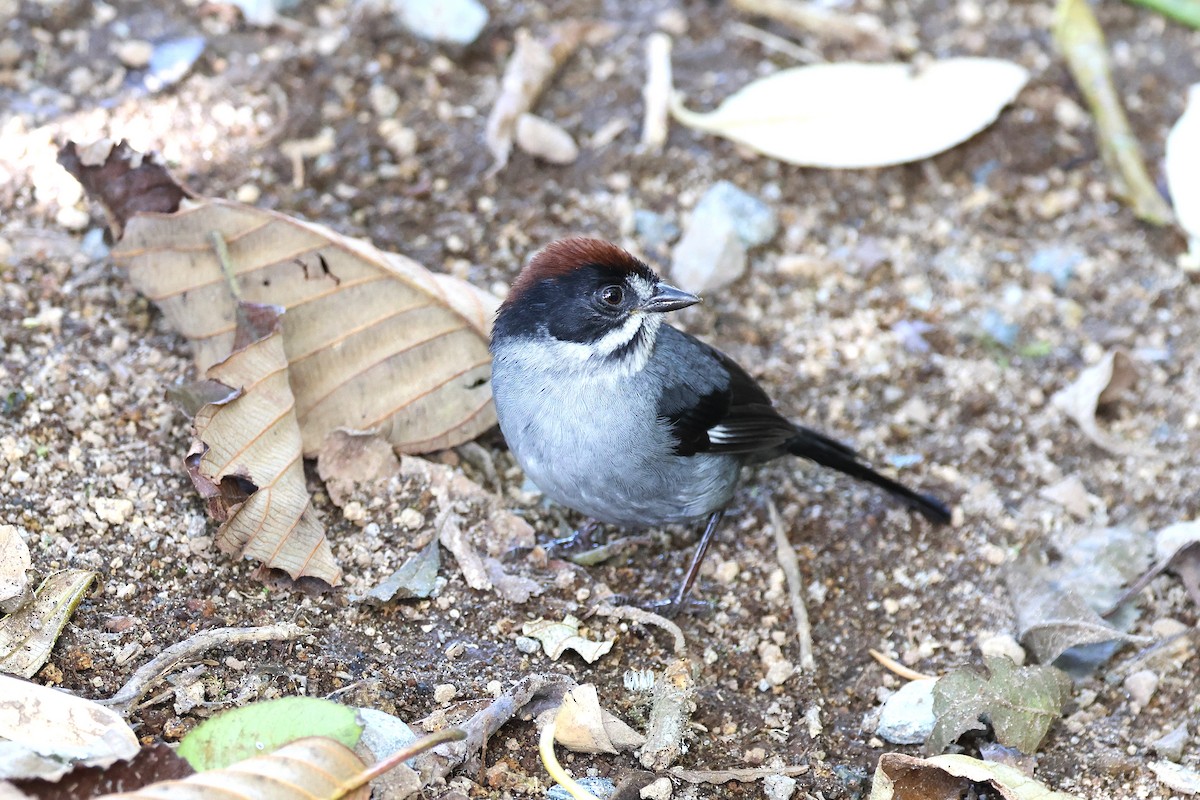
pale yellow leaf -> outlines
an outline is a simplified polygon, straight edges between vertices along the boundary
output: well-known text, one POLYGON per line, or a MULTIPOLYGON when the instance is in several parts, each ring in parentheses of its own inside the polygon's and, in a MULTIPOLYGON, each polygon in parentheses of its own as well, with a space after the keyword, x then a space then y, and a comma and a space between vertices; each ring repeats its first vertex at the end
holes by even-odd
POLYGON ((207 502, 210 515, 221 523, 216 541, 223 551, 261 561, 266 568, 285 570, 293 579, 312 576, 335 586, 342 577, 305 484, 299 427, 296 416, 277 308, 242 304, 239 348, 206 371, 209 380, 231 388, 229 397, 202 406, 193 419, 195 441, 184 461, 194 484, 207 502))
POLYGON ((611 649, 614 641, 597 642, 583 638, 579 633, 581 623, 576 617, 568 615, 560 622, 542 619, 533 620, 525 623, 522 630, 524 635, 535 639, 542 643, 544 652, 555 661, 568 649, 577 651, 588 663, 592 663, 611 649))
POLYGON ((0 621, 0 672, 31 678, 46 663, 59 635, 95 578, 95 573, 87 570, 63 570, 48 577, 36 591, 34 601, 0 621))
POLYGON ((433 274, 411 259, 381 252, 364 241, 344 237, 324 227, 276 213, 220 200, 199 200, 172 214, 139 213, 131 218, 113 257, 127 268, 134 286, 158 305, 170 323, 193 342, 197 364, 202 371, 230 354, 235 329, 236 305, 214 244, 214 234, 224 242, 237 288, 245 301, 281 305, 287 310, 281 331, 305 456, 316 455, 328 433, 339 428, 376 431, 406 453, 441 449, 469 440, 496 424, 490 391, 490 355, 486 345, 496 301, 489 295, 449 276, 433 274))
POLYGON ((570 689, 564 697, 555 719, 555 738, 558 743, 570 750, 578 752, 615 754, 621 750, 641 746, 646 738, 600 707, 595 685, 583 684, 570 689))
POLYGON ((766 155, 797 165, 831 168, 863 168, 893 165, 927 158, 963 142, 993 122, 1003 108, 1014 100, 1029 77, 1026 69, 1012 62, 985 58, 953 58, 918 67, 900 63, 871 64, 851 62, 813 65, 783 70, 746 85, 710 113, 695 113, 684 108, 677 97, 671 111, 682 124, 733 140, 766 155))
POLYGON ((242 761, 223 769, 200 772, 183 779, 155 783, 133 792, 103 795, 102 800, 200 800, 244 798, 248 800, 333 800, 337 798, 364 800, 370 796, 369 784, 347 792, 341 787, 351 785, 364 768, 362 761, 346 746, 332 739, 321 737, 307 737, 293 742, 269 754, 242 761))
POLYGON ((61 691, 0 674, 0 737, 42 758, 43 770, 35 775, 53 781, 76 765, 107 766, 116 761, 133 757, 140 747, 137 737, 119 713, 86 699, 61 691))

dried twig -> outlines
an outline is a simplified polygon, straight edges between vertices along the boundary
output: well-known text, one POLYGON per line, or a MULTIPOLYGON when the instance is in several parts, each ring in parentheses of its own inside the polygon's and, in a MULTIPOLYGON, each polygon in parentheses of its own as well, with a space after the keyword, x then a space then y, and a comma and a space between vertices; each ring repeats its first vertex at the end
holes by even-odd
POLYGON ((242 628, 221 628, 203 631, 168 648, 137 670, 129 680, 110 699, 98 701, 103 705, 112 706, 127 714, 156 681, 182 663, 191 660, 213 648, 253 642, 295 639, 305 634, 305 629, 293 624, 276 625, 242 628))
POLYGON ((730 781, 751 782, 774 775, 782 775, 790 777, 805 774, 811 769, 807 764, 775 768, 740 768, 720 770, 699 770, 674 767, 669 770, 671 776, 688 783, 697 784, 722 784, 730 781))
POLYGON ((686 642, 682 631, 676 623, 658 614, 633 606, 615 606, 600 605, 594 611, 595 615, 627 620, 639 624, 656 626, 670 633, 674 637, 673 648, 674 654, 678 657, 682 658, 686 656, 686 642))
POLYGON ((732 6, 745 14, 764 16, 800 31, 828 39, 886 50, 891 48, 891 42, 887 32, 876 18, 861 14, 845 14, 829 10, 812 3, 795 0, 733 0, 732 6))
POLYGON ((869 649, 869 653, 877 662, 890 671, 907 680, 927 680, 935 677, 911 669, 903 665, 886 655, 874 649, 869 649))
POLYGON ((641 147, 650 152, 660 152, 665 144, 668 136, 669 105, 673 87, 671 61, 672 41, 666 33, 654 32, 647 39, 647 76, 643 91, 643 97, 645 105, 641 142, 641 147))
POLYGON ((767 49, 788 56, 801 63, 819 63, 824 60, 816 53, 783 37, 742 22, 734 22, 729 29, 734 34, 758 43, 767 49))
POLYGON ((815 668, 814 652, 811 629, 806 606, 802 594, 804 585, 797 557, 789 540, 780 515, 773 501, 768 500, 768 511, 775 538, 777 559, 787 579, 789 597, 797 632, 800 668, 809 672, 815 668))

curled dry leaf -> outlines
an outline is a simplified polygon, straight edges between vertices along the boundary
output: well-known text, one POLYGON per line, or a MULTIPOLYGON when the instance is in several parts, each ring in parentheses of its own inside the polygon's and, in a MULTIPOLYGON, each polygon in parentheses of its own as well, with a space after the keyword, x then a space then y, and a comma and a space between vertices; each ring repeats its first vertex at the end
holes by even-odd
MULTIPOLYGON (((246 302, 278 304, 289 310, 281 329, 305 456, 315 456, 329 432, 341 428, 376 431, 404 452, 425 452, 467 442, 496 423, 490 395, 490 355, 486 346, 496 299, 453 277, 431 273, 409 258, 381 252, 365 242, 338 235, 325 227, 276 213, 215 199, 198 199, 181 208, 182 189, 156 205, 129 190, 124 179, 136 164, 148 170, 149 163, 123 145, 113 149, 101 166, 82 165, 69 144, 59 158, 118 220, 127 220, 124 236, 112 253, 115 260, 126 266, 134 286, 158 305, 169 322, 194 344, 196 365, 203 371, 230 353, 236 326, 236 302, 228 286, 231 279, 246 302), (226 253, 230 275, 224 273, 221 251, 226 253)), ((157 188, 172 180, 161 167, 141 180, 157 188)))
POLYGON ((47 661, 58 637, 97 575, 89 570, 64 570, 47 577, 36 591, 33 602, 0 621, 0 671, 30 679, 47 661))
POLYGON ((154 782, 185 778, 195 772, 190 765, 176 754, 173 748, 165 743, 159 742, 138 750, 132 758, 115 762, 108 766, 77 766, 68 773, 55 781, 40 778, 11 781, 24 795, 37 800, 54 800, 91 798, 119 791, 128 791, 143 787, 154 782))
POLYGON ((152 784, 137 791, 105 796, 105 800, 209 800, 215 797, 252 797, 256 800, 320 800, 338 798, 353 800, 366 800, 370 795, 370 785, 362 786, 347 792, 342 788, 353 784, 355 779, 364 769, 364 763, 345 745, 332 739, 321 737, 308 737, 294 741, 272 753, 241 761, 224 768, 201 772, 184 779, 152 784))
POLYGON ((430 542, 423 550, 407 559, 396 572, 368 591, 364 597, 354 599, 374 604, 383 604, 395 599, 424 598, 431 596, 436 586, 437 573, 440 567, 440 557, 439 544, 436 540, 430 542))
POLYGON ((716 111, 700 114, 686 109, 677 95, 671 109, 677 120, 690 127, 725 137, 766 155, 797 165, 830 168, 866 168, 900 164, 926 158, 960 144, 992 123, 1004 107, 1013 101, 1029 77, 1026 69, 1014 63, 997 59, 955 58, 935 62, 919 69, 903 63, 876 64, 860 63, 821 64, 783 70, 749 84, 725 100, 716 111))
POLYGON ((487 120, 485 134, 485 143, 495 159, 494 170, 502 169, 506 165, 510 155, 518 121, 523 114, 533 109, 535 103, 556 72, 585 40, 595 44, 611 35, 612 27, 604 23, 570 20, 556 24, 544 38, 536 39, 525 29, 517 30, 514 48, 501 81, 499 94, 487 120))
POLYGON ((1164 163, 1164 171, 1177 220, 1189 237, 1190 249, 1184 265, 1193 270, 1200 270, 1200 180, 1195 179, 1200 173, 1200 82, 1189 88, 1186 109, 1172 128, 1166 139, 1164 163))
POLYGON ((941 755, 928 758, 922 758, 896 753, 885 753, 880 757, 874 777, 869 800, 907 800, 914 797, 923 800, 958 800, 968 794, 972 784, 985 784, 990 786, 1001 800, 1080 800, 1078 796, 1053 790, 1015 768, 1001 763, 983 761, 964 755, 941 755))
POLYGON ((1127 441, 1101 430, 1096 419, 1096 410, 1099 405, 1111 402, 1135 385, 1137 378, 1137 370, 1132 360, 1124 351, 1117 350, 1108 352, 1097 364, 1084 370, 1072 384, 1053 395, 1051 403, 1073 420, 1093 443, 1117 455, 1132 455, 1143 454, 1147 451, 1143 446, 1127 441))
POLYGON ((535 639, 542 643, 545 654, 553 660, 557 660, 568 649, 573 650, 580 654, 586 662, 592 663, 611 649, 614 641, 597 642, 583 638, 579 633, 581 624, 579 619, 571 615, 566 615, 562 622, 557 622, 540 618, 525 623, 521 631, 524 635, 535 639))
POLYGON ((1103 33, 1087 0, 1058 0, 1054 33, 1054 39, 1096 120, 1100 151, 1113 183, 1115 192, 1125 200, 1140 219, 1159 225, 1169 224, 1173 219, 1171 210, 1157 190, 1146 170, 1136 138, 1129 124, 1112 78, 1107 48, 1103 33))
POLYGON ((646 741, 643 736, 609 712, 601 708, 595 685, 584 684, 575 687, 566 693, 556 716, 555 740, 568 749, 578 752, 615 754, 622 750, 641 746, 646 741))
POLYGON ((342 577, 305 484, 300 433, 288 373, 280 322, 281 308, 242 303, 238 307, 237 348, 223 361, 207 369, 207 380, 230 388, 226 398, 204 405, 193 418, 194 441, 184 462, 190 477, 207 504, 209 514, 220 523, 216 541, 222 551, 262 562, 267 569, 281 569, 293 578, 314 577, 332 586, 340 583, 342 577))
POLYGON ((71 770, 74 765, 107 766, 116 761, 133 757, 140 747, 137 737, 119 713, 80 697, 5 675, 0 675, 0 738, 28 751, 32 756, 26 763, 38 765, 37 772, 3 777, 36 777, 53 780, 71 770))
POLYGON ((1046 579, 1041 568, 1031 558, 1010 566, 1006 573, 1006 582, 1016 615, 1020 640, 1042 664, 1050 664, 1069 649, 1082 645, 1114 641, 1145 642, 1144 638, 1126 634, 1105 621, 1075 591, 1055 587, 1046 579))
POLYGON ((17 610, 28 601, 29 583, 27 572, 31 565, 31 560, 28 548, 15 525, 2 525, 0 529, 0 613, 11 613, 17 610))

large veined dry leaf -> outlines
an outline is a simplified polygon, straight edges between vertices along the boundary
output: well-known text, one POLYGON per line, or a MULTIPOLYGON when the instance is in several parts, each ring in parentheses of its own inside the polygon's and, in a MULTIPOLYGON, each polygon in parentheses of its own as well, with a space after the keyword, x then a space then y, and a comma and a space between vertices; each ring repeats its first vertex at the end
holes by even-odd
POLYGON ((347 792, 343 787, 351 785, 364 768, 362 761, 345 745, 335 740, 322 737, 307 737, 293 742, 269 754, 241 761, 223 769, 200 772, 183 779, 152 784, 134 792, 105 795, 100 800, 210 800, 214 798, 244 798, 256 800, 331 800, 338 798, 365 800, 370 796, 370 785, 365 785, 347 792))
POLYGON ((1099 149, 1116 193, 1124 199, 1140 219, 1158 225, 1169 224, 1173 219, 1172 212, 1147 172, 1136 138, 1125 115, 1123 106, 1113 81, 1107 48, 1103 32, 1087 0, 1057 0, 1054 39, 1066 62, 1096 121, 1099 149))
POLYGON ((305 484, 300 435, 288 374, 278 307, 240 304, 237 348, 226 359, 207 369, 208 386, 221 385, 229 388, 226 397, 202 406, 193 419, 195 440, 184 462, 193 482, 207 502, 210 515, 221 523, 216 541, 222 550, 262 562, 266 568, 283 570, 293 578, 314 577, 334 586, 340 583, 341 575, 305 484))
POLYGON ((1047 665, 1018 666, 1007 657, 990 656, 985 658, 989 675, 985 676, 969 667, 957 669, 937 679, 933 692, 933 705, 936 723, 926 742, 929 752, 940 753, 965 732, 984 729, 980 717, 986 717, 993 727, 997 743, 1029 754, 1035 752, 1053 722, 1061 716, 1063 705, 1071 697, 1072 680, 1063 672, 1047 665))
POLYGON ((63 570, 47 577, 36 591, 34 601, 0 621, 0 671, 30 679, 47 661, 58 637, 96 577, 95 573, 88 570, 63 570))
POLYGON ((880 757, 872 784, 869 800, 958 800, 966 795, 973 783, 988 784, 1002 800, 1081 800, 1075 795, 1053 790, 1011 766, 995 762, 987 762, 960 754, 940 755, 925 759, 898 753, 885 753, 880 757))
POLYGON ((366 242, 339 235, 325 227, 269 211, 215 199, 186 200, 182 192, 169 195, 161 190, 166 172, 121 143, 102 162, 97 154, 81 160, 72 144, 64 148, 59 159, 107 209, 111 217, 125 223, 123 236, 111 255, 128 269, 133 285, 158 305, 171 324, 193 342, 197 366, 203 371, 230 353, 236 322, 236 300, 230 288, 231 278, 244 301, 284 306, 283 341, 306 456, 316 455, 328 433, 336 429, 374 430, 404 452, 427 452, 465 442, 496 424, 490 391, 490 358, 487 342, 496 299, 452 276, 433 274, 411 259, 379 251, 366 242), (138 185, 151 185, 164 202, 152 205, 129 188, 137 163, 138 185))
POLYGON ((118 760, 131 758, 140 747, 137 737, 119 713, 91 701, 54 689, 0 674, 0 739, 9 742, 0 769, 0 779, 38 777, 52 780, 71 770, 74 765, 108 766, 118 760), (14 773, 10 768, 15 748, 25 748, 31 756, 22 763, 24 767, 33 769, 14 773))
POLYGON ((993 122, 1004 107, 1014 100, 1029 77, 1026 69, 1012 62, 983 58, 953 58, 916 68, 905 63, 845 63, 812 65, 783 70, 746 85, 709 114, 686 110, 677 96, 671 112, 685 125, 733 140, 759 152, 795 165, 831 168, 867 168, 900 164, 929 157, 963 142, 993 122))

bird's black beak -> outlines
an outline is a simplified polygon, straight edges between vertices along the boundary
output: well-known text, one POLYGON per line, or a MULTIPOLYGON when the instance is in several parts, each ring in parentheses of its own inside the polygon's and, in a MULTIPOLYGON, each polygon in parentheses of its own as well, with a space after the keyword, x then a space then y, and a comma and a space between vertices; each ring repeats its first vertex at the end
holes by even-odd
POLYGON ((701 298, 697 296, 664 283, 657 283, 654 295, 641 306, 643 310, 649 312, 668 312, 678 310, 701 302, 701 298))

